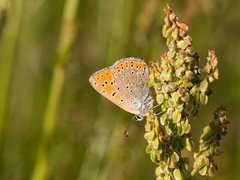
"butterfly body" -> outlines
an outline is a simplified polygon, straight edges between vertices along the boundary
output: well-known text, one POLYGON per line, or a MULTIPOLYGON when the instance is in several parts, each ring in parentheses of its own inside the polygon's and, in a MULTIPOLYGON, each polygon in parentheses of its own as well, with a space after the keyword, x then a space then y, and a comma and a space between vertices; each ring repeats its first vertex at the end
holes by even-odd
POLYGON ((144 61, 136 58, 125 58, 118 61, 111 66, 98 71, 91 76, 89 80, 94 89, 108 99, 126 111, 136 115, 136 119, 141 120, 146 114, 148 110, 152 108, 153 104, 153 100, 150 94, 150 90, 148 85, 149 79, 149 71, 148 67, 144 61))

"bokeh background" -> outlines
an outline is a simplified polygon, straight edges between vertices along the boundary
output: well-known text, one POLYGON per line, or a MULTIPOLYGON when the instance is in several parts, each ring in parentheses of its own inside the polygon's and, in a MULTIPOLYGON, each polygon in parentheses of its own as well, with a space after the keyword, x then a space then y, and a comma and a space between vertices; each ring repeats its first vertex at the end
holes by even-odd
MULTIPOLYGON (((227 136, 222 140, 223 155, 216 158, 219 170, 213 179, 223 180, 240 178, 240 64, 239 56, 240 50, 240 15, 239 11, 240 1, 212 0, 107 0, 17 0, 0 0, 0 149, 0 179, 6 180, 35 179, 77 179, 81 180, 96 179, 104 180, 109 179, 154 179, 155 166, 145 152, 146 142, 143 137, 144 133, 144 121, 134 123, 131 129, 130 135, 127 141, 123 136, 126 126, 132 115, 124 111, 102 97, 91 87, 88 81, 91 74, 100 69, 111 65, 117 60, 124 57, 136 57, 151 60, 157 60, 166 49, 165 41, 162 36, 161 31, 164 16, 163 9, 167 2, 171 5, 182 21, 188 24, 190 28, 189 34, 193 37, 193 45, 200 56, 203 64, 209 48, 216 51, 220 62, 220 79, 212 85, 213 94, 206 106, 202 107, 198 118, 192 120, 192 135, 195 139, 196 145, 203 127, 211 120, 213 111, 220 105, 226 106, 228 117, 231 122, 227 136), (46 177, 41 176, 41 169, 46 169, 46 177)), ((199 175, 191 179, 202 179, 199 175)))

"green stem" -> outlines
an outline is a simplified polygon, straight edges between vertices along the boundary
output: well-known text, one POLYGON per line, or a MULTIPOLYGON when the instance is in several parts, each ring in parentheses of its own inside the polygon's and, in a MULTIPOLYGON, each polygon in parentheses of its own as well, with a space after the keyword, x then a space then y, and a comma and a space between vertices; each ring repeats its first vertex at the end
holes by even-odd
POLYGON ((43 122, 42 137, 39 147, 37 156, 37 160, 33 171, 32 178, 34 180, 38 180, 45 179, 46 174, 48 166, 48 148, 50 144, 55 127, 56 122, 57 110, 61 95, 64 83, 65 75, 65 67, 68 62, 70 53, 68 53, 74 41, 75 31, 74 21, 76 14, 79 0, 66 0, 63 18, 59 43, 57 51, 57 60, 54 69, 52 82, 51 84, 49 98, 47 104, 45 115, 43 122))
POLYGON ((3 162, 2 157, 3 156, 4 136, 6 128, 7 118, 6 116, 7 112, 9 89, 11 79, 11 75, 12 67, 16 52, 17 52, 17 46, 19 41, 19 37, 21 29, 22 22, 24 11, 25 4, 26 0, 20 0, 17 5, 10 2, 8 2, 8 21, 4 30, 0 50, 1 50, 0 55, 0 170, 1 172, 1 167, 3 162))

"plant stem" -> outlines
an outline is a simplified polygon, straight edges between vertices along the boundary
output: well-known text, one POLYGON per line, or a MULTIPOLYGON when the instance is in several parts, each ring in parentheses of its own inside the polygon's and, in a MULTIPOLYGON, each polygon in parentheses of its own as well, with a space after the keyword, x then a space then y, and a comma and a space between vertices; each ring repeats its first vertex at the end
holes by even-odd
POLYGON ((65 69, 67 62, 68 64, 70 52, 69 51, 74 41, 75 31, 74 21, 76 14, 79 0, 66 0, 65 5, 62 22, 61 32, 57 52, 57 60, 53 72, 53 76, 50 89, 50 92, 47 104, 44 120, 43 119, 42 139, 41 139, 38 151, 37 160, 33 171, 32 178, 34 180, 38 180, 45 179, 47 172, 48 164, 48 157, 49 147, 55 127, 58 105, 60 100, 63 87, 64 83, 65 73, 65 69))
POLYGON ((0 170, 1 172, 1 167, 3 162, 2 157, 3 156, 4 136, 6 128, 7 117, 6 116, 7 112, 9 89, 11 79, 11 75, 12 67, 16 52, 17 52, 17 46, 19 41, 19 37, 21 29, 22 22, 24 11, 25 4, 26 0, 20 0, 17 4, 13 4, 9 2, 8 5, 7 9, 9 17, 8 16, 8 21, 4 30, 1 44, 0 61, 0 170), (11 12, 8 11, 11 10, 11 12))

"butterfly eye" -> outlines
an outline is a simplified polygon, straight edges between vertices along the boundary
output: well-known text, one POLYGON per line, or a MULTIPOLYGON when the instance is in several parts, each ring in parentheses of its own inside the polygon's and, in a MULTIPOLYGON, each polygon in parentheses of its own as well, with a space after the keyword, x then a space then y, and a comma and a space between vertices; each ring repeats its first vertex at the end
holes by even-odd
POLYGON ((143 118, 143 116, 139 115, 135 115, 134 118, 136 121, 141 121, 143 118))

